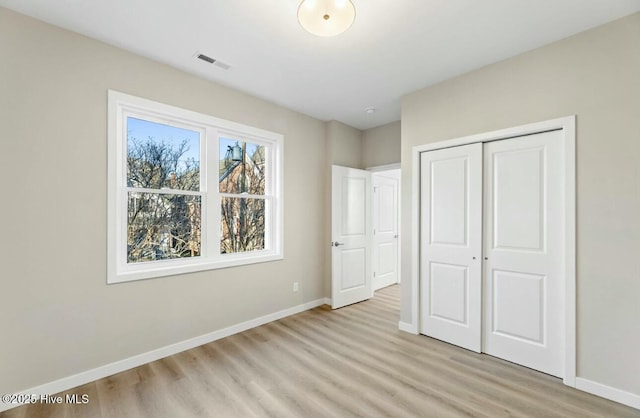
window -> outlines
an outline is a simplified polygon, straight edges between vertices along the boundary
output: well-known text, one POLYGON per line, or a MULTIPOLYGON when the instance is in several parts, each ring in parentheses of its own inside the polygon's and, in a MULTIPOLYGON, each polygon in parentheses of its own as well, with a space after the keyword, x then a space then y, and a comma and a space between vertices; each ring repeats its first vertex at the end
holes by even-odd
POLYGON ((266 190, 265 161, 265 146, 246 142, 239 143, 230 138, 220 138, 219 190, 221 197, 221 211, 222 217, 220 251, 225 254, 259 250, 264 250, 266 233, 265 226, 266 190))
POLYGON ((109 90, 108 283, 114 283, 282 259, 282 135, 174 107, 109 90))

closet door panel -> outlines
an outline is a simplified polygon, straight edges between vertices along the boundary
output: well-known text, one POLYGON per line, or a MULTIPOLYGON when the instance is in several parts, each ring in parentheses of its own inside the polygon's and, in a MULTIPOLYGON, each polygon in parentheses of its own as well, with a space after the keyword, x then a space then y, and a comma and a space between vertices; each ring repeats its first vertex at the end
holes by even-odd
POLYGON ((484 194, 485 210, 484 223, 484 313, 483 352, 560 377, 563 369, 564 280, 562 276, 562 251, 563 183, 561 130, 523 137, 486 143, 484 149, 484 194))
POLYGON ((482 166, 482 143, 427 152, 421 155, 421 234, 420 251, 421 333, 477 352, 481 351, 481 290, 482 166))

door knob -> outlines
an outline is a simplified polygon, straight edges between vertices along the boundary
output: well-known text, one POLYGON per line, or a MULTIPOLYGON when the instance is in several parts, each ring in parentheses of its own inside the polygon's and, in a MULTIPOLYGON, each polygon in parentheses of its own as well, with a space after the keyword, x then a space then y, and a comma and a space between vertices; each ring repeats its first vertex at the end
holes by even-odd
POLYGON ((336 247, 344 245, 344 243, 336 242, 335 242, 332 244, 336 247))

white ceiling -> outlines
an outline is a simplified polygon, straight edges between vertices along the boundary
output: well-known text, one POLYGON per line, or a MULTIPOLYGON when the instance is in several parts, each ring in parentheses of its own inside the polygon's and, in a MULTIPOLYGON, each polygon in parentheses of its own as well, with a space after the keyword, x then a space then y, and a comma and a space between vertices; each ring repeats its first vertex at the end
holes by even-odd
POLYGON ((640 10, 639 0, 352 0, 356 7, 356 21, 348 31, 334 38, 315 37, 303 30, 295 19, 299 0, 0 0, 0 5, 156 60, 323 120, 337 120, 362 130, 400 119, 400 98, 406 94, 449 78, 543 45, 640 10), (196 50, 231 65, 228 71, 194 58, 196 50), (366 107, 375 107, 378 111, 371 115, 365 114, 366 107))

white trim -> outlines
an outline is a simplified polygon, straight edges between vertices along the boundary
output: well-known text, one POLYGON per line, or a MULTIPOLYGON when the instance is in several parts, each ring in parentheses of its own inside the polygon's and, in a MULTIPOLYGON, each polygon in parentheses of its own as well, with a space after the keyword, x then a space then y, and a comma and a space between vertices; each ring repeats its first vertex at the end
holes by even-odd
POLYGON ((398 169, 401 169, 401 163, 391 163, 393 164, 389 164, 377 166, 367 167, 366 170, 371 172, 386 171, 398 169))
MULTIPOLYGON (((163 347, 108 364, 32 388, 14 393, 37 395, 45 394, 50 395, 69 390, 84 384, 124 371, 212 342, 301 312, 309 310, 327 303, 326 298, 316 300, 269 314, 196 337, 163 347)), ((0 403, 0 412, 22 405, 22 403, 8 404, 0 403)))
MULTIPOLYGON (((575 172, 576 168, 575 156, 575 115, 489 132, 412 147, 412 219, 413 231, 418 231, 420 223, 420 207, 419 203, 420 185, 420 154, 423 152, 481 142, 487 142, 528 135, 553 130, 563 130, 565 182, 565 276, 566 281, 565 290, 565 350, 563 383, 569 386, 575 386, 576 374, 576 258, 575 250, 576 242, 575 172)), ((419 315, 419 272, 420 266, 419 247, 419 234, 414 232, 412 236, 411 281, 412 296, 410 300, 411 306, 411 323, 416 329, 420 330, 419 315)))
POLYGON ((640 409, 640 395, 628 392, 592 381, 578 377, 575 378, 576 388, 583 391, 629 406, 633 408, 640 409))
MULTIPOLYGON (((438 149, 447 148, 481 142, 487 142, 528 135, 554 130, 564 129, 571 126, 575 127, 575 115, 565 117, 509 128, 478 134, 421 145, 414 146, 412 149, 412 154, 417 151, 419 153, 438 149)), ((574 134, 576 129, 573 129, 574 134)))
POLYGON ((412 183, 411 203, 412 207, 411 222, 412 227, 411 236, 411 271, 410 284, 412 292, 410 300, 411 322, 417 333, 420 327, 419 318, 419 295, 420 291, 419 286, 420 264, 420 247, 419 243, 420 235, 418 232, 420 228, 420 166, 421 151, 417 147, 413 147, 412 152, 412 175, 411 179, 412 183))
POLYGON ((280 134, 130 95, 108 89, 108 192, 107 283, 109 284, 188 273, 198 271, 265 262, 283 259, 284 212, 283 195, 284 170, 283 157, 284 137, 280 134), (136 188, 136 192, 166 193, 201 196, 202 221, 201 250, 199 257, 132 263, 127 263, 126 244, 126 225, 127 205, 126 192, 133 190, 126 186, 126 120, 129 115, 200 132, 201 188, 197 191, 170 191, 136 188), (264 196, 226 194, 218 192, 218 142, 223 137, 266 145, 268 152, 267 188, 264 196), (264 199, 267 203, 267 218, 264 250, 230 254, 220 254, 219 241, 220 209, 218 203, 221 196, 242 197, 264 199))
POLYGON ((332 299, 327 297, 326 296, 323 300, 324 304, 327 305, 331 306, 332 304, 332 299))
POLYGON ((414 323, 409 323, 401 321, 399 321, 398 324, 398 329, 401 331, 409 333, 416 335, 418 335, 418 328, 416 324, 414 323))
POLYGON ((576 367, 577 359, 576 332, 577 316, 576 297, 577 293, 576 286, 576 180, 576 120, 575 115, 566 119, 563 125, 564 134, 565 158, 564 164, 565 174, 565 250, 565 274, 566 278, 565 301, 565 371, 563 379, 565 385, 576 387, 576 367))
POLYGON ((284 255, 267 253, 259 251, 249 253, 225 254, 223 259, 212 261, 205 261, 194 258, 181 260, 161 260, 155 262, 152 269, 143 269, 149 262, 141 263, 134 265, 130 272, 122 272, 117 275, 110 278, 107 284, 113 284, 126 282, 136 280, 151 279, 206 270, 217 269, 282 260, 284 255), (140 271, 133 270, 133 268, 140 268, 140 271), (170 263, 174 265, 166 265, 170 263))

